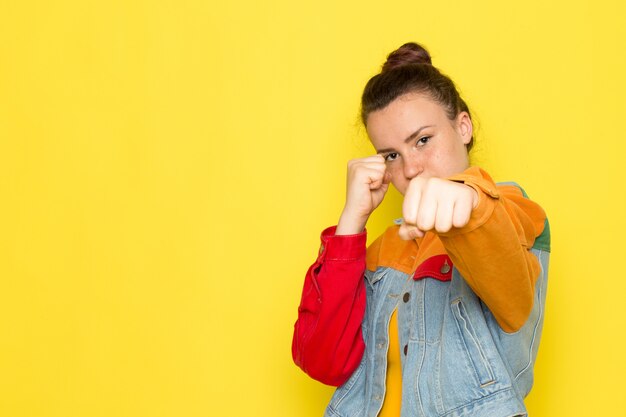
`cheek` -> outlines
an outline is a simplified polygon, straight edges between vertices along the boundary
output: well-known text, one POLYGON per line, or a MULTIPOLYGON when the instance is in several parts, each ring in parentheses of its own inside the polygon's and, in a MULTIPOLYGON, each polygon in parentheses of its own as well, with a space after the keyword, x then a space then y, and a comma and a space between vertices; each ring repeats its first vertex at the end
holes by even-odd
POLYGON ((391 184, 403 195, 405 195, 406 190, 408 186, 408 182, 404 175, 396 175, 392 174, 391 184))
POLYGON ((401 165, 398 160, 397 162, 386 166, 388 167, 386 169, 391 175, 391 183, 403 196, 408 186, 408 181, 405 176, 401 165))
POLYGON ((402 196, 405 196, 407 187, 407 184, 405 183, 399 184, 393 183, 394 186, 402 196))

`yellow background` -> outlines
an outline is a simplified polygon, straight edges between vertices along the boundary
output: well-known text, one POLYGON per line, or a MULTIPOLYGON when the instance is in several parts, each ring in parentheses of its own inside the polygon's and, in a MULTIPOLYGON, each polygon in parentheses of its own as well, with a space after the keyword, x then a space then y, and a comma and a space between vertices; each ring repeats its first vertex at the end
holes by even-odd
MULTIPOLYGON (((532 417, 623 415, 626 313, 624 269, 625 197, 622 175, 626 152, 625 7, 622 1, 401 1, 231 2, 185 1, 0 1, 0 416, 43 416, 320 416, 333 390, 305 376, 291 361, 291 336, 305 271, 317 253, 319 231, 336 222, 343 204, 346 160, 373 152, 358 121, 359 93, 389 52, 408 40, 422 42, 431 52, 435 64, 455 80, 474 113, 479 128, 474 159, 498 180, 516 180, 547 210, 552 222, 553 244, 546 319, 533 390, 526 402, 532 417)), ((399 214, 400 196, 392 192, 370 222, 370 240, 399 214)))

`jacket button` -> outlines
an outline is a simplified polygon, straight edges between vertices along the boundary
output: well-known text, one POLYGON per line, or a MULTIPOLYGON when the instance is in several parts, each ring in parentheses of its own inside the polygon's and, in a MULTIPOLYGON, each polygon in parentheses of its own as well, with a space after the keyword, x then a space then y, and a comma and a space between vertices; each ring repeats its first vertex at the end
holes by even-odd
POLYGON ((405 292, 403 296, 403 300, 405 303, 409 301, 410 297, 410 293, 409 292, 405 292))
POLYGON ((441 266, 440 271, 442 274, 446 274, 451 271, 449 270, 451 269, 448 263, 447 264, 447 260, 445 260, 443 265, 441 266))
POLYGON ((408 351, 408 345, 407 343, 404 347, 403 351, 405 356, 407 355, 408 351))

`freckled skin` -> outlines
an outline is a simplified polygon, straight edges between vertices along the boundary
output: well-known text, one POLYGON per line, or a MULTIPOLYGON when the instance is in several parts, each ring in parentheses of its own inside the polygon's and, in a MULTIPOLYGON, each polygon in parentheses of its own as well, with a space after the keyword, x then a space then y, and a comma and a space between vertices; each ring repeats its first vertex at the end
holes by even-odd
POLYGON ((445 232, 454 227, 461 227, 469 221, 469 217, 478 200, 478 194, 466 185, 444 180, 469 168, 469 161, 466 146, 471 140, 473 130, 470 115, 463 111, 452 120, 448 119, 444 108, 424 94, 408 93, 396 99, 383 109, 370 113, 367 119, 367 131, 378 155, 351 160, 348 165, 346 202, 336 230, 336 234, 354 234, 362 231, 370 215, 382 201, 390 181, 405 196, 403 211, 405 224, 400 228, 400 236, 405 239, 421 237, 426 230, 445 232))
MULTIPOLYGON (((386 107, 369 115, 367 121, 367 130, 373 145, 378 150, 392 148, 398 156, 392 161, 387 158, 387 170, 392 174, 391 183, 404 195, 410 180, 416 176, 445 178, 463 171, 470 165, 466 148, 472 136, 472 124, 468 114, 462 111, 455 120, 449 120, 443 107, 426 96, 420 94, 410 93, 397 98, 386 107), (418 137, 405 144, 404 139, 421 127, 428 125, 432 126, 421 131, 418 137), (425 137, 430 137, 426 143, 417 141, 425 137)), ((388 152, 382 156, 388 156, 388 152)))

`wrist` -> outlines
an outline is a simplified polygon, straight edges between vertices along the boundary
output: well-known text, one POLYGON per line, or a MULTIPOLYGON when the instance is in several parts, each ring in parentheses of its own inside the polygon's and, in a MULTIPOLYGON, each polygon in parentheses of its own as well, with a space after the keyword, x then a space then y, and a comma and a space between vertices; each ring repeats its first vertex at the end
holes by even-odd
POLYGON ((348 214, 344 211, 341 215, 336 228, 335 235, 352 235, 361 233, 364 230, 369 216, 356 216, 348 214))

